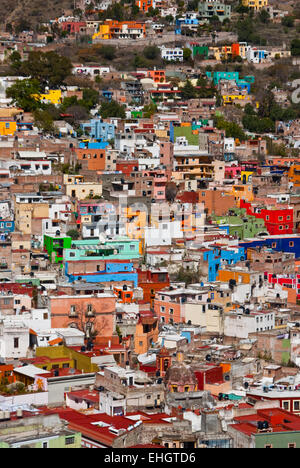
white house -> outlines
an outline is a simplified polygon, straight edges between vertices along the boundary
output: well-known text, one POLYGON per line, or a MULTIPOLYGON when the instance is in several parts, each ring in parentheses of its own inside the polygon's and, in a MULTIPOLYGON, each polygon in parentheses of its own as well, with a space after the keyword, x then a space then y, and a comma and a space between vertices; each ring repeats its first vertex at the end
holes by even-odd
POLYGON ((225 314, 224 323, 224 335, 226 336, 239 338, 243 339, 247 339, 250 333, 253 333, 270 330, 274 329, 275 325, 275 313, 270 311, 250 311, 248 308, 243 311, 241 310, 235 311, 225 314))
POLYGON ((156 246, 171 245, 174 238, 175 239, 182 239, 184 235, 181 225, 180 221, 169 222, 168 221, 159 223, 158 228, 154 227, 145 227, 145 246, 156 246))
POLYGON ((29 343, 29 329, 22 320, 15 321, 7 318, 0 321, 0 356, 4 359, 15 359, 22 358, 26 357, 28 351, 29 343))
POLYGON ((161 49, 161 57, 163 60, 170 61, 178 61, 183 62, 183 49, 178 47, 172 48, 171 48, 163 46, 159 49, 161 49))

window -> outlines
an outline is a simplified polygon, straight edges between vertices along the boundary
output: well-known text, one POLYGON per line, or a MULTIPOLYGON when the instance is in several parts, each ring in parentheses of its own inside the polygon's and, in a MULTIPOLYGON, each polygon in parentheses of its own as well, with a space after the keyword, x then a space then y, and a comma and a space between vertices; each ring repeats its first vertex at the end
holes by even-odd
POLYGON ((71 445, 75 443, 75 437, 67 437, 65 440, 65 445, 71 445))
POLYGON ((14 349, 20 348, 19 347, 19 338, 14 338, 14 349))
POLYGON ((292 241, 290 242, 289 243, 289 247, 294 247, 294 242, 292 241))
POLYGON ((293 410, 295 411, 299 411, 300 409, 300 401, 298 400, 299 401, 294 401, 293 404, 293 410))
POLYGON ((171 307, 169 311, 170 315, 173 315, 174 313, 174 311, 171 307))
POLYGON ((43 449, 48 448, 48 442, 43 442, 42 447, 43 449))
POLYGON ((282 404, 282 408, 287 411, 291 410, 290 409, 290 401, 283 401, 282 404))

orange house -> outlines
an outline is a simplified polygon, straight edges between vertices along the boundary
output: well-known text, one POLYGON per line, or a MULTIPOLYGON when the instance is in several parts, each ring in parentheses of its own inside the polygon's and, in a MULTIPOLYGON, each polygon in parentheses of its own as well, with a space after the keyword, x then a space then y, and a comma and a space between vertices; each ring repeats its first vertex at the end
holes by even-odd
POLYGON ((7 382, 9 384, 14 383, 15 381, 15 377, 13 372, 14 368, 14 366, 12 365, 0 365, 0 384, 3 385, 7 382))
POLYGON ((114 289, 114 293, 120 303, 128 304, 132 303, 133 299, 133 291, 128 289, 125 285, 125 289, 120 287, 115 287, 114 289))
POLYGON ((288 174, 290 182, 292 182, 296 188, 300 186, 300 165, 298 164, 293 164, 289 169, 288 174))
POLYGON ((249 284, 251 279, 251 276, 249 272, 240 271, 226 270, 219 270, 217 281, 225 282, 229 282, 231 280, 235 280, 237 285, 238 284, 240 283, 245 284, 249 284))
POLYGON ((159 333, 158 326, 158 318, 151 315, 141 316, 138 323, 136 325, 136 330, 134 338, 134 349, 135 353, 140 354, 145 354, 151 348, 151 344, 157 342, 159 333))
POLYGON ((147 13, 150 8, 153 7, 154 3, 153 0, 136 0, 136 6, 138 6, 139 10, 143 12, 147 13))
POLYGON ((171 298, 165 294, 163 290, 158 292, 155 299, 154 304, 154 310, 155 314, 159 319, 161 323, 185 323, 184 308, 184 304, 182 304, 180 299, 180 295, 173 298, 171 298))
POLYGON ((98 335, 104 337, 113 335, 115 328, 116 297, 103 293, 96 296, 85 295, 81 296, 70 296, 66 295, 60 296, 50 296, 51 324, 51 328, 67 328, 71 327, 78 328, 89 336, 94 332, 98 335))
POLYGON ((147 73, 147 77, 151 79, 156 83, 165 83, 166 81, 166 75, 164 70, 149 70, 147 73))
POLYGON ((138 286, 143 289, 144 298, 143 298, 146 303, 150 303, 150 308, 153 309, 154 307, 154 301, 156 293, 167 287, 169 287, 170 283, 169 276, 167 271, 150 271, 152 270, 143 271, 137 268, 138 276, 138 286))
POLYGON ((86 165, 86 168, 91 171, 101 171, 105 170, 106 166, 106 154, 105 149, 99 149, 75 148, 75 152, 77 159, 82 165, 86 165))

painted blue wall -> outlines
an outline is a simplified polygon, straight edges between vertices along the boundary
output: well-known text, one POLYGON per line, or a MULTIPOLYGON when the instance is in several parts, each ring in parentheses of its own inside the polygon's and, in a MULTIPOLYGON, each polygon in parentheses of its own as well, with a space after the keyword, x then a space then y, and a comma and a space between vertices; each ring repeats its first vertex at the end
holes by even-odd
POLYGON ((263 239, 259 240, 259 239, 248 242, 242 242, 238 244, 243 247, 247 250, 247 248, 260 247, 267 246, 265 247, 271 248, 276 251, 291 253, 295 254, 296 259, 300 258, 300 237, 291 237, 285 236, 287 237, 275 237, 263 239))

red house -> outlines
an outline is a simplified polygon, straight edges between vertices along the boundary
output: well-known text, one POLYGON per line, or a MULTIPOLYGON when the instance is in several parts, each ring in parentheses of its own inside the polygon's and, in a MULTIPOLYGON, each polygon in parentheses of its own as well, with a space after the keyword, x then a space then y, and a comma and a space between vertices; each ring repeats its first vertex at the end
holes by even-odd
POLYGON ((240 204, 240 208, 245 208, 248 215, 254 216, 260 219, 264 219, 266 227, 270 235, 281 235, 292 234, 294 225, 293 214, 293 208, 288 207, 282 208, 269 208, 254 206, 247 202, 241 200, 240 204))
POLYGON ((170 281, 169 276, 167 271, 159 270, 154 271, 150 270, 143 271, 137 268, 138 278, 138 286, 142 288, 144 293, 144 301, 150 304, 151 309, 155 308, 154 307, 154 301, 156 292, 170 286, 170 281))
POLYGON ((86 29, 86 22, 70 22, 66 21, 61 23, 61 27, 62 31, 65 31, 71 34, 82 33, 84 33, 86 29))
POLYGON ((209 365, 205 365, 202 369, 196 370, 194 372, 198 382, 198 390, 203 392, 205 384, 214 384, 219 383, 224 381, 223 376, 223 370, 221 366, 209 365))
POLYGON ((131 174, 137 171, 139 167, 139 165, 138 160, 127 161, 125 160, 117 160, 116 165, 116 171, 120 172, 125 175, 127 176, 131 176, 131 174))

